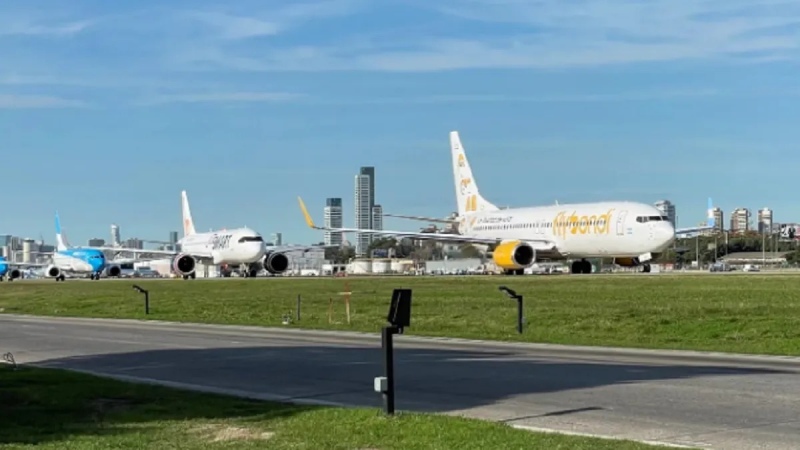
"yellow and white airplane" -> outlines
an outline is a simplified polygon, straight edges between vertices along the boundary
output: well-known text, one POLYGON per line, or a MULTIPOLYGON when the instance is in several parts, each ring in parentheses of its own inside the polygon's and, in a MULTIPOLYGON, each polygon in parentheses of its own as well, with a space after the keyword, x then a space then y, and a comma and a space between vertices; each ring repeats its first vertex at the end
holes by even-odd
POLYGON ((568 204, 502 209, 484 199, 478 189, 457 131, 451 131, 450 137, 455 188, 458 207, 458 234, 447 234, 365 229, 320 227, 315 225, 302 199, 297 197, 309 228, 328 231, 363 233, 458 243, 469 243, 487 247, 494 262, 507 274, 521 274, 539 258, 549 260, 572 260, 571 273, 591 273, 591 265, 586 258, 613 258, 616 264, 627 267, 640 266, 643 272, 650 272, 650 261, 670 246, 677 233, 685 233, 713 227, 713 222, 706 226, 676 230, 660 210, 648 204, 620 201, 568 204))

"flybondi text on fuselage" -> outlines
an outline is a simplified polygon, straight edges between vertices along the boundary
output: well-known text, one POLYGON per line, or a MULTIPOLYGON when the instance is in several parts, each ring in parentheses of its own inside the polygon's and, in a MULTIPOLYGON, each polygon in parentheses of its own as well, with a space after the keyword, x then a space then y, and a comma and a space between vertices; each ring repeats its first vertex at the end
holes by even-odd
POLYGON ((559 212, 553 220, 552 227, 554 235, 565 239, 569 235, 583 235, 592 234, 597 235, 608 234, 611 228, 610 225, 614 208, 608 210, 605 214, 595 215, 578 215, 576 211, 569 213, 565 211, 559 212))

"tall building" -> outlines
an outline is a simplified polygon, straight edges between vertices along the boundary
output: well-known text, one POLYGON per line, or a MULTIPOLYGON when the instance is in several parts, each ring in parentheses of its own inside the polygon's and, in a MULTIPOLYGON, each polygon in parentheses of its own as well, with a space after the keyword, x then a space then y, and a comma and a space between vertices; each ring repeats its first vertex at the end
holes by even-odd
POLYGON ((115 224, 111 224, 111 238, 112 246, 116 246, 121 245, 121 241, 120 232, 119 226, 115 224))
POLYGON ((89 247, 101 247, 105 246, 105 240, 101 238, 91 238, 93 239, 89 239, 88 244, 89 247))
MULTIPOLYGON (((355 176, 355 193, 354 198, 355 228, 372 229, 373 225, 373 211, 375 194, 374 190, 375 180, 375 171, 374 167, 361 167, 358 175, 355 176)), ((356 233, 356 256, 365 256, 372 241, 372 235, 364 233, 356 233)))
POLYGON ((748 231, 750 228, 749 223, 751 214, 748 208, 737 208, 731 213, 730 222, 730 228, 731 232, 736 233, 742 233, 748 231))
POLYGON ((381 205, 374 205, 372 209, 372 230, 382 230, 383 228, 382 219, 383 213, 381 205))
POLYGON ((174 245, 178 242, 179 238, 178 236, 179 236, 177 231, 170 231, 169 236, 169 241, 172 245, 174 249, 174 245))
POLYGON ((675 228, 676 224, 676 209, 674 204, 668 200, 661 200, 655 203, 655 207, 661 211, 664 215, 668 217, 668 219, 675 228))
MULTIPOLYGON (((336 228, 343 228, 343 221, 342 198, 327 198, 324 210, 324 221, 325 227, 336 228)), ((326 231, 324 234, 324 241, 325 245, 334 245, 338 246, 342 245, 343 239, 343 233, 326 231)))
POLYGON ((719 207, 715 207, 711 209, 711 213, 714 219, 715 227, 715 232, 722 232, 724 229, 724 215, 722 209, 719 207))
POLYGON ((762 234, 768 234, 771 232, 773 225, 773 211, 766 207, 758 211, 758 232, 762 234))

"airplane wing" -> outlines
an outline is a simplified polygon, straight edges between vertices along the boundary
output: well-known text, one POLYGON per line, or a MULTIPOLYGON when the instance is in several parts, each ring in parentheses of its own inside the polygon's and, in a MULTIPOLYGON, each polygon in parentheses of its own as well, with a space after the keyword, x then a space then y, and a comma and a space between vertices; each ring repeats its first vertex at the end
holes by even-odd
POLYGON ((286 246, 267 246, 267 251, 271 253, 284 253, 294 251, 301 251, 305 252, 311 250, 316 249, 337 248, 341 246, 337 245, 288 245, 286 246))
POLYGON ((10 267, 45 267, 51 264, 50 262, 40 263, 30 263, 20 262, 4 261, 0 261, 1 264, 4 264, 10 267))
POLYGON ((407 219, 422 221, 438 223, 458 224, 460 222, 457 220, 446 219, 438 218, 434 218, 422 216, 397 215, 391 214, 383 214, 383 216, 388 217, 400 218, 407 219))
POLYGON ((173 256, 174 256, 180 253, 180 252, 172 250, 141 249, 115 247, 91 247, 94 249, 105 251, 110 251, 118 253, 135 253, 133 254, 142 253, 173 256))
MULTIPOLYGON (((516 238, 499 238, 467 236, 456 234, 448 234, 382 230, 377 230, 350 228, 336 228, 320 227, 315 225, 302 199, 297 197, 306 222, 310 228, 319 230, 349 233, 360 233, 404 237, 408 237, 423 240, 432 240, 445 242, 464 243, 482 244, 487 245, 498 244, 505 240, 510 240, 516 238)), ((517 238, 533 245, 536 250, 556 250, 555 243, 549 240, 541 239, 517 238)))

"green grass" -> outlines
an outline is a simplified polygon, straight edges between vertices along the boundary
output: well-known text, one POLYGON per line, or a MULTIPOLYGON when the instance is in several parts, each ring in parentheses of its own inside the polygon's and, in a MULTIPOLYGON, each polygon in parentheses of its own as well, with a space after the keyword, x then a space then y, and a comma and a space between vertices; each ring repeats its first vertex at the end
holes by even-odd
POLYGON ((280 326, 283 314, 293 314, 298 293, 302 296, 302 318, 290 327, 378 332, 385 320, 392 288, 405 287, 414 289, 410 334, 569 344, 708 350, 731 352, 800 355, 800 276, 755 274, 700 275, 606 276, 449 277, 303 278, 200 280, 140 280, 134 281, 151 291, 151 314, 145 317, 142 298, 127 281, 14 282, 0 284, 0 311, 7 313, 93 317, 151 319, 230 324, 280 326), (520 336, 515 332, 516 304, 497 289, 503 283, 525 295, 526 331, 520 336), (352 292, 350 325, 346 323, 343 295, 347 283, 352 292), (333 299, 333 324, 328 321, 329 299, 333 299))
POLYGON ((177 390, 156 386, 128 383, 60 370, 23 367, 16 371, 9 366, 0 366, 0 446, 9 449, 118 449, 122 448, 241 449, 259 448, 282 449, 455 449, 489 448, 496 449, 648 449, 657 447, 625 441, 603 440, 553 434, 538 434, 515 429, 501 424, 446 416, 403 413, 391 418, 384 416, 379 410, 300 406, 263 402, 177 390))

